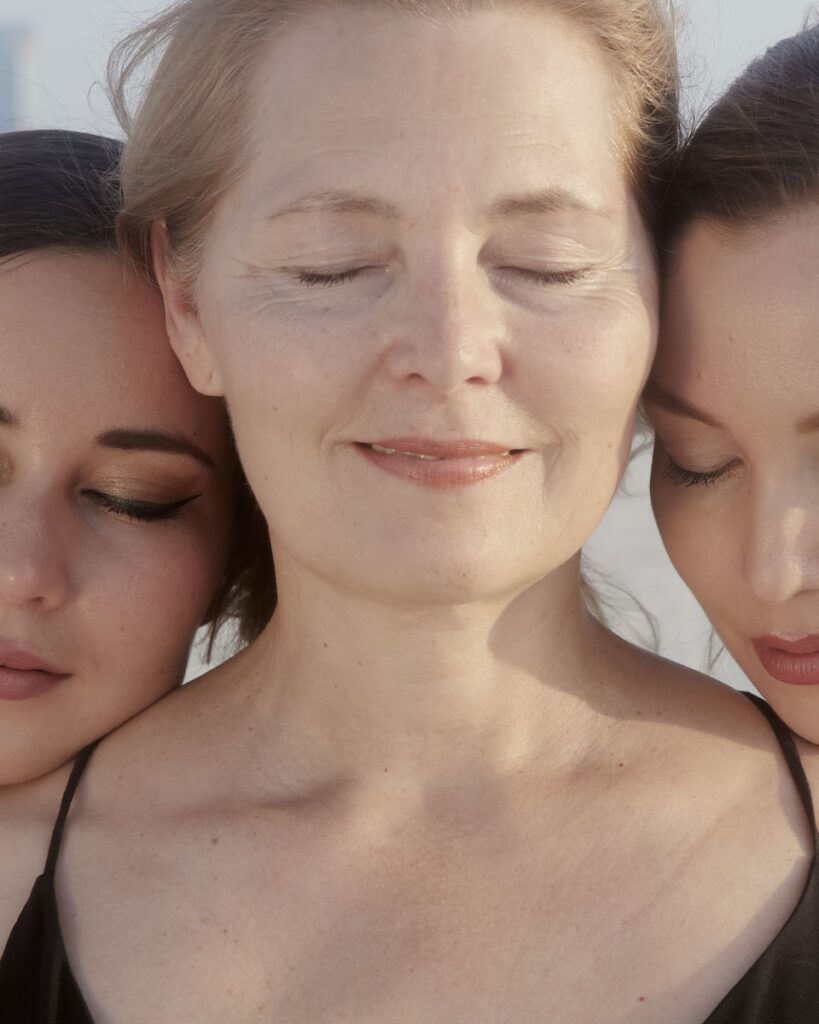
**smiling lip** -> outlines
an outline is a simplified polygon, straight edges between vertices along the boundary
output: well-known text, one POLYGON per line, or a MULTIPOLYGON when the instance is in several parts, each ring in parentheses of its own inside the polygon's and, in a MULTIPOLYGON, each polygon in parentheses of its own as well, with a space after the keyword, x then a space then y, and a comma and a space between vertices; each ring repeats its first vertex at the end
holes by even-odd
POLYGON ((356 444, 357 449, 371 462, 391 474, 415 483, 434 488, 447 488, 464 487, 479 483, 496 476, 515 465, 527 452, 523 449, 515 449, 495 443, 475 440, 460 440, 441 442, 425 438, 403 437, 356 444))
POLYGON ((51 690, 71 674, 66 672, 25 650, 0 645, 0 700, 18 701, 35 697, 51 690))
POLYGON ((792 640, 774 636, 762 636, 751 641, 765 671, 774 678, 787 684, 799 686, 819 686, 819 635, 811 635, 792 640))

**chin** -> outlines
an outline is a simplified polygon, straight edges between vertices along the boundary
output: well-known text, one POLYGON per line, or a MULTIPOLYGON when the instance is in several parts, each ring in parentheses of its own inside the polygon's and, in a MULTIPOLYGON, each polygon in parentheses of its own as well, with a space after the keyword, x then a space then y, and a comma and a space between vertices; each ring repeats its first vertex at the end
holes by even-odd
POLYGON ((49 774, 70 758, 62 758, 58 756, 46 757, 41 754, 32 756, 30 751, 9 749, 7 745, 0 760, 0 787, 19 785, 34 781, 49 774))

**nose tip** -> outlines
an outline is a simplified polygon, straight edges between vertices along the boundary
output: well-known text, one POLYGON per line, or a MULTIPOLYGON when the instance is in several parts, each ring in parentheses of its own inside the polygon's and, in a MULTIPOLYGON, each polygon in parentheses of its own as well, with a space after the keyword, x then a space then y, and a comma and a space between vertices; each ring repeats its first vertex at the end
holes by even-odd
POLYGON ((7 522, 0 521, 0 604, 19 606, 29 605, 44 610, 58 607, 66 601, 68 592, 68 576, 59 547, 50 536, 30 521, 16 527, 7 522))
POLYGON ((768 604, 782 604, 805 590, 819 590, 819 534, 811 517, 805 509, 791 507, 782 510, 777 514, 760 517, 746 550, 745 569, 747 578, 753 592, 758 599, 768 604))
POLYGON ((505 330, 489 293, 479 282, 457 281, 452 285, 415 302, 401 328, 393 334, 393 340, 388 351, 388 364, 393 377, 402 381, 427 383, 442 395, 450 396, 464 387, 486 387, 498 382, 504 371, 503 347, 505 330))

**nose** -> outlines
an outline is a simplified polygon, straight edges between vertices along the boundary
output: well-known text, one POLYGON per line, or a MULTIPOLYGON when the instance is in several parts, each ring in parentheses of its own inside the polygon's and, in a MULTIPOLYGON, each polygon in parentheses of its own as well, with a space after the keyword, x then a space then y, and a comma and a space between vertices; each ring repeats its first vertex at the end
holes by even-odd
POLYGON ((66 548, 60 537, 59 525, 48 516, 28 503, 17 503, 17 508, 9 508, 11 501, 7 499, 0 506, 0 609, 4 606, 28 606, 41 610, 53 610, 64 604, 69 594, 69 578, 66 548))
POLYGON ((745 574, 753 592, 758 599, 769 604, 782 604, 803 591, 819 590, 819 507, 815 493, 809 502, 806 496, 787 495, 782 488, 774 492, 756 496, 753 502, 744 558, 745 574))
POLYGON ((389 375, 399 382, 425 383, 440 395, 449 396, 466 386, 486 387, 497 382, 503 374, 506 329, 499 297, 494 293, 479 266, 451 273, 445 278, 439 275, 419 286, 407 300, 406 307, 391 328, 386 360, 389 375))

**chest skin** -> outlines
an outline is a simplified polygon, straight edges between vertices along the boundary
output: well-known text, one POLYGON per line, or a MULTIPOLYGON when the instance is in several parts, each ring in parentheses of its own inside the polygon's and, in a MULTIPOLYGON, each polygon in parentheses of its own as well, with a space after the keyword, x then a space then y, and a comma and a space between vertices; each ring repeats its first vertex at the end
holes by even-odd
POLYGON ((97 1024, 217 1024, 269 1024, 451 1024, 455 1022, 538 1024, 700 1024, 783 926, 804 885, 810 846, 802 813, 775 753, 748 749, 719 779, 713 738, 679 737, 677 730, 657 739, 668 771, 625 765, 565 778, 513 780, 473 813, 386 801, 365 808, 341 791, 273 804, 194 799, 186 814, 176 800, 134 801, 128 813, 78 814, 65 846, 59 878, 63 926, 70 958, 97 1024))

